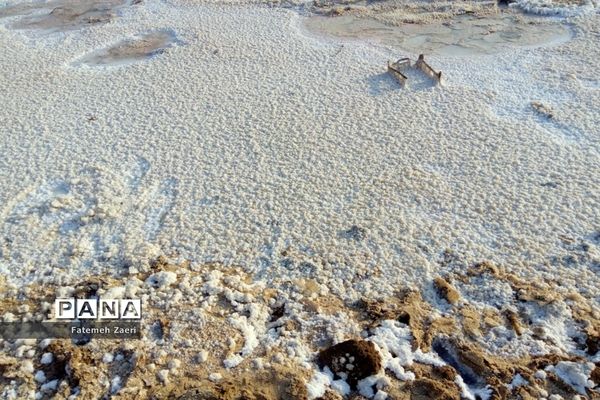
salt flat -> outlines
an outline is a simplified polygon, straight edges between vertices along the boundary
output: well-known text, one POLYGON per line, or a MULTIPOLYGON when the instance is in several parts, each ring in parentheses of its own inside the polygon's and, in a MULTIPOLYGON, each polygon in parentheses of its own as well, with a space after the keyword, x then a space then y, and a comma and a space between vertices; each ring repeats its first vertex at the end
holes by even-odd
MULTIPOLYGON (((293 9, 252 5, 227 5, 153 1, 121 8, 109 21, 60 32, 14 29, 19 16, 5 18, 0 31, 0 186, 0 269, 8 284, 71 284, 74 278, 95 275, 114 276, 141 271, 160 254, 178 262, 238 266, 268 287, 281 289, 291 280, 311 279, 340 299, 387 298, 403 288, 414 288, 441 313, 451 312, 431 282, 435 277, 461 273, 475 263, 487 261, 528 282, 545 282, 551 292, 579 294, 594 309, 600 304, 600 85, 596 70, 600 49, 600 20, 596 10, 571 19, 548 19, 572 34, 571 40, 468 56, 429 54, 427 60, 444 74, 443 86, 401 88, 385 71, 386 60, 418 54, 377 41, 324 36, 306 28, 306 16, 293 9), (77 61, 113 45, 156 31, 174 33, 176 44, 128 65, 85 65, 77 61), (535 110, 536 101, 552 111, 550 117, 535 110)), ((524 335, 507 344, 502 337, 482 339, 492 351, 584 354, 578 344, 584 328, 568 329, 575 318, 570 310, 554 311, 552 323, 566 328, 550 334, 555 342, 524 335)), ((489 278, 476 283, 455 283, 465 302, 481 308, 519 307, 506 283, 489 278)), ((537 305, 524 312, 535 322, 541 311, 537 305)), ((336 340, 345 336, 343 326, 337 326, 336 340)))

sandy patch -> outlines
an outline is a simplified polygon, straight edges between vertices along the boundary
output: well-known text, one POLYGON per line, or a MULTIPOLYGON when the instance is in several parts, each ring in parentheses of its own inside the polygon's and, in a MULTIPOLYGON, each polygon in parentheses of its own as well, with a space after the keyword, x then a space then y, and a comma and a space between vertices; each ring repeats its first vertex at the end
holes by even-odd
MULTIPOLYGON (((539 396, 550 393, 572 396, 577 392, 558 367, 561 362, 585 365, 585 358, 572 354, 527 355, 510 357, 491 354, 483 347, 482 338, 500 326, 506 326, 521 334, 533 330, 521 314, 482 309, 460 297, 450 296, 452 312, 440 314, 417 292, 406 289, 387 299, 365 299, 352 304, 335 297, 314 298, 308 302, 302 298, 317 292, 317 284, 306 280, 290 286, 288 293, 267 288, 239 269, 210 264, 201 266, 171 263, 165 256, 147 264, 147 270, 118 278, 90 278, 73 283, 68 290, 34 286, 19 288, 2 286, 2 291, 17 297, 27 292, 29 308, 11 301, 1 302, 2 313, 15 319, 47 317, 54 295, 82 297, 130 295, 141 296, 144 302, 143 339, 122 341, 94 339, 85 345, 77 345, 66 339, 40 342, 28 341, 2 342, 2 380, 17 393, 40 392, 43 398, 65 398, 74 393, 90 398, 113 395, 117 398, 131 398, 276 399, 308 399, 320 391, 325 398, 341 398, 380 390, 397 399, 424 399, 428 394, 443 399, 457 399, 467 390, 500 399, 516 396, 539 396), (411 334, 407 350, 415 361, 404 361, 404 377, 399 380, 397 367, 390 367, 389 354, 402 362, 403 357, 385 335, 389 335, 390 320, 411 334), (363 331, 363 339, 347 334, 335 321, 340 313, 350 318, 346 323, 355 324, 363 331), (332 371, 331 383, 315 390, 313 371, 332 371), (49 364, 40 361, 45 353, 53 354, 49 364), (510 385, 518 376, 526 381, 523 385, 510 385), (323 322, 330 325, 325 331, 329 344, 323 341, 323 322), (33 369, 23 369, 23 362, 30 363, 33 369), (347 386, 347 391, 339 390, 342 380, 347 386), (337 341, 337 336, 353 340, 337 341), (42 372, 44 380, 35 377, 42 372)), ((487 273, 506 281, 518 291, 521 300, 541 304, 565 300, 553 292, 525 282, 488 263, 482 263, 453 278, 457 283, 487 273)), ((590 353, 597 341, 598 322, 583 298, 571 303, 575 315, 588 324, 590 353)), ((438 295, 445 299, 458 290, 445 279, 438 278, 431 284, 441 289, 438 295)), ((597 366, 589 378, 598 380, 597 366)))

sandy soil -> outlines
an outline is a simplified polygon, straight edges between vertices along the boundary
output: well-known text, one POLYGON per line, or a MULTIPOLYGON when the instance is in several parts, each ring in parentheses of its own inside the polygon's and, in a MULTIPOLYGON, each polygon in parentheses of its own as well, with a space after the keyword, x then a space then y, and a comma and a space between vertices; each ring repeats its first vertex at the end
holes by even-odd
MULTIPOLYGON (((33 285, 20 288, 3 285, 0 312, 19 318, 33 319, 52 316, 47 308, 54 298, 67 295, 85 298, 96 295, 114 297, 113 293, 129 293, 144 298, 143 340, 95 340, 79 346, 66 339, 39 342, 26 340, 3 344, 1 361, 3 385, 14 389, 18 397, 25 398, 36 392, 43 394, 42 398, 67 398, 77 392, 79 398, 124 398, 231 399, 312 399, 310 386, 313 370, 304 360, 307 355, 323 368, 329 368, 337 377, 344 376, 351 392, 359 393, 359 381, 377 373, 386 379, 373 383, 392 399, 458 399, 464 396, 457 377, 471 386, 485 388, 486 399, 543 398, 549 393, 571 398, 579 393, 553 370, 560 363, 582 363, 586 357, 556 354, 511 356, 491 354, 481 340, 500 327, 510 330, 516 338, 531 329, 542 340, 550 340, 544 326, 534 325, 522 311, 481 309, 461 298, 451 282, 469 282, 487 274, 511 287, 520 302, 546 308, 556 303, 565 304, 587 334, 579 346, 584 353, 594 354, 600 345, 600 315, 587 301, 574 293, 563 295, 550 285, 527 282, 487 262, 472 266, 462 274, 435 278, 439 298, 448 302, 448 311, 441 316, 417 291, 402 288, 392 297, 348 302, 336 296, 312 295, 319 285, 292 281, 286 290, 260 287, 253 278, 239 269, 215 265, 193 266, 189 263, 175 266, 162 257, 150 263, 148 271, 118 278, 94 278, 83 281, 65 282, 68 291, 33 285), (406 373, 415 374, 413 379, 398 379, 392 370, 384 368, 375 336, 383 321, 397 321, 410 328, 410 347, 425 354, 436 354, 441 365, 423 359, 405 364, 406 373), (235 367, 227 366, 228 361, 243 353, 252 338, 245 324, 263 312, 265 327, 276 340, 255 345, 250 357, 243 357, 235 367), (339 323, 358 327, 354 342, 339 350, 333 346, 327 319, 340 314, 344 316, 339 323), (344 375, 340 357, 351 358, 355 366, 344 375), (45 380, 36 382, 28 368, 44 372, 45 380), (53 354, 50 364, 39 361, 47 352, 53 354), (161 277, 171 273, 177 278, 165 281, 161 277), (527 384, 514 384, 518 374, 527 384), (28 298, 25 304, 10 299, 28 298), (359 349, 363 343, 368 344, 365 351, 359 349)), ((337 390, 326 388, 320 399, 342 398, 337 390)), ((598 362, 590 378, 597 384, 600 367, 598 362)), ((588 388, 587 397, 594 398, 600 394, 588 388)))

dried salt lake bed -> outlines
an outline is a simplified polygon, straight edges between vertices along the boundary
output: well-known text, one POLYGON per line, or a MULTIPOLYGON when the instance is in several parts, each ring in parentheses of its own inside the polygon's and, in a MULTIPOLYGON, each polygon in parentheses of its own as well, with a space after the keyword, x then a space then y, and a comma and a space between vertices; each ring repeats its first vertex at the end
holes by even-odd
POLYGON ((141 298, 144 305, 143 340, 93 341, 79 346, 68 340, 1 340, 1 398, 290 398, 500 398, 597 398, 600 375, 600 198, 600 86, 597 70, 600 24, 597 4, 518 2, 502 11, 489 3, 471 3, 473 15, 460 15, 463 5, 380 2, 357 5, 326 19, 320 5, 229 4, 192 1, 11 1, 0 3, 0 314, 4 322, 51 318, 51 302, 58 297, 141 298), (421 54, 444 75, 443 85, 399 84, 386 72, 386 61, 421 54))

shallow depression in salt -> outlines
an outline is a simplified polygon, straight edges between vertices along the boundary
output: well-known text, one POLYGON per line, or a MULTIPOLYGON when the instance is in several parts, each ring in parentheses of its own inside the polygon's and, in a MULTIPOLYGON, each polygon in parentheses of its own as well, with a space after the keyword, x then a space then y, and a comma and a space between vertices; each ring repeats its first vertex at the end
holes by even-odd
POLYGON ((0 19, 13 17, 17 19, 8 24, 12 29, 25 30, 37 30, 43 33, 62 32, 84 28, 91 25, 107 23, 114 19, 125 7, 141 3, 137 0, 52 0, 48 1, 39 1, 13 4, 0 8, 0 19))
POLYGON ((182 44, 173 30, 160 30, 140 34, 130 38, 122 40, 106 48, 94 51, 88 54, 74 62, 74 66, 82 65, 93 66, 112 66, 127 65, 134 62, 148 60, 155 56, 162 54, 168 48, 173 46, 182 44))
POLYGON ((529 18, 525 20, 522 16, 504 14, 485 16, 477 16, 465 14, 449 21, 426 24, 405 24, 394 26, 369 18, 365 18, 349 15, 334 17, 315 16, 307 18, 305 22, 307 28, 315 33, 347 39, 363 39, 417 53, 463 56, 481 54, 492 54, 505 51, 515 47, 525 47, 563 44, 572 38, 572 32, 563 24, 529 18))

